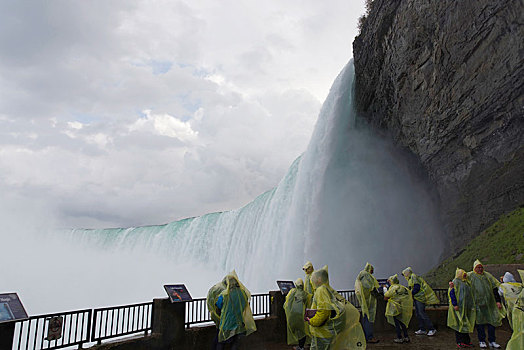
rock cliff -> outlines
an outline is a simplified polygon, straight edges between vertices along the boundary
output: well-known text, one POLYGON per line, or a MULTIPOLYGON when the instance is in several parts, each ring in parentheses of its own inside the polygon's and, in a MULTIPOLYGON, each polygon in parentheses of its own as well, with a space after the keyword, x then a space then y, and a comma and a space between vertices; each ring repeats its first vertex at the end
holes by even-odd
POLYGON ((409 150, 417 157, 438 191, 442 215, 451 251, 457 250, 467 241, 481 232, 500 216, 524 204, 524 0, 495 1, 489 0, 466 1, 446 0, 376 0, 369 3, 369 12, 361 24, 361 32, 353 44, 356 79, 356 106, 358 114, 379 130, 392 136, 398 145, 409 150))

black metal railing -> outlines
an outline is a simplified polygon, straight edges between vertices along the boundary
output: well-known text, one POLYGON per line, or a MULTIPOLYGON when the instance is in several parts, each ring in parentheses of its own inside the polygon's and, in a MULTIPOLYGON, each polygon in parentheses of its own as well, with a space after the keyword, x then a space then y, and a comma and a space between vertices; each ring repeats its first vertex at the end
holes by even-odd
POLYGON ((82 310, 58 313, 32 316, 26 320, 15 322, 15 335, 13 339, 13 349, 22 350, 56 349, 78 345, 80 348, 82 344, 89 342, 92 311, 91 309, 82 310))
POLYGON ((152 330, 152 312, 153 302, 147 302, 145 303, 133 304, 129 305, 110 307, 95 309, 93 315, 93 320, 91 334, 91 341, 101 343, 102 340, 112 338, 143 332, 146 334, 152 330))
POLYGON ((438 299, 439 299, 439 304, 436 306, 448 306, 448 289, 442 289, 438 288, 440 289, 433 289, 436 294, 438 299))
POLYGON ((198 299, 193 299, 192 301, 186 302, 185 325, 188 329, 192 324, 211 322, 212 320, 209 313, 206 301, 206 298, 200 298, 198 299))
POLYGON ((255 295, 251 295, 251 299, 250 304, 253 314, 253 316, 262 316, 269 317, 270 315, 271 306, 270 303, 271 303, 269 294, 253 294, 255 295))
POLYGON ((343 296, 343 297, 357 308, 360 308, 360 303, 359 305, 358 299, 354 290, 341 290, 337 292, 343 296))

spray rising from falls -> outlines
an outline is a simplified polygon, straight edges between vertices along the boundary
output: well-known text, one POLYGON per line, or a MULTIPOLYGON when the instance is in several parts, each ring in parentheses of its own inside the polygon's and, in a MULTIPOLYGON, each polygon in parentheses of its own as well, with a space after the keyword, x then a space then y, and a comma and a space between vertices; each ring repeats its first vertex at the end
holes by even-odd
MULTIPOLYGON (((82 244, 110 250, 114 252, 131 251, 137 256, 143 251, 166 257, 175 264, 188 263, 199 264, 224 273, 234 269, 249 288, 255 291, 265 291, 276 288, 276 279, 294 279, 302 275, 301 267, 306 260, 311 260, 317 268, 328 263, 333 286, 340 288, 351 288, 356 275, 367 261, 373 263, 378 277, 385 277, 409 265, 420 271, 424 271, 436 263, 441 251, 440 232, 436 211, 423 181, 413 174, 407 160, 388 141, 373 135, 366 127, 354 127, 354 113, 352 107, 353 65, 351 61, 337 77, 322 108, 310 143, 304 154, 294 162, 277 187, 261 195, 244 207, 236 210, 177 221, 164 225, 130 228, 95 230, 73 230, 70 234, 71 239, 82 244)), ((191 286, 191 281, 200 277, 188 274, 177 276, 178 281, 191 286)), ((210 286, 217 281, 205 281, 210 286)))

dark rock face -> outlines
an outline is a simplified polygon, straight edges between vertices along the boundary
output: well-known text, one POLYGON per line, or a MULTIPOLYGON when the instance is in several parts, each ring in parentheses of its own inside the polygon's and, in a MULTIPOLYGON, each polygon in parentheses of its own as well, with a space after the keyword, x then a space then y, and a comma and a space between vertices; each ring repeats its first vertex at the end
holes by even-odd
POLYGON ((391 135, 400 146, 408 149, 419 159, 439 193, 442 216, 449 239, 451 250, 456 250, 502 215, 524 204, 524 0, 495 1, 489 0, 464 1, 448 0, 375 0, 358 36, 353 43, 356 78, 356 111, 375 127, 391 135))

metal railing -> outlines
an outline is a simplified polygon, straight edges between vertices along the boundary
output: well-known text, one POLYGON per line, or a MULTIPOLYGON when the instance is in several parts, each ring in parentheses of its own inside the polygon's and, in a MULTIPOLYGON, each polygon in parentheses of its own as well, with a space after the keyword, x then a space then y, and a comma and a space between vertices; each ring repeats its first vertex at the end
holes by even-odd
POLYGON ((56 349, 78 345, 80 347, 89 341, 92 311, 91 309, 82 310, 50 314, 34 316, 22 321, 15 322, 15 335, 13 341, 13 348, 18 350, 25 349, 37 350, 44 349, 56 349))
POLYGON ((145 303, 133 304, 129 305, 110 307, 95 309, 93 315, 93 321, 91 333, 91 341, 96 341, 99 345, 102 340, 112 338, 143 332, 147 335, 148 332, 152 330, 152 312, 153 302, 147 302, 145 303))
POLYGON ((341 291, 336 291, 340 294, 348 301, 356 307, 356 308, 360 308, 360 303, 359 305, 358 299, 354 290, 339 290, 341 291))
POLYGON ((185 325, 188 329, 192 324, 211 322, 212 320, 209 313, 206 301, 206 298, 198 298, 186 303, 185 321, 185 325))
MULTIPOLYGON (((205 298, 201 298, 197 299, 193 299, 192 301, 186 302, 185 323, 186 328, 189 328, 191 325, 212 322, 205 298)), ((270 294, 253 294, 249 302, 254 316, 263 316, 267 317, 270 316, 271 305, 270 294)))
POLYGON ((437 296, 440 302, 437 306, 448 306, 448 289, 442 289, 438 288, 440 289, 433 289, 437 296))

